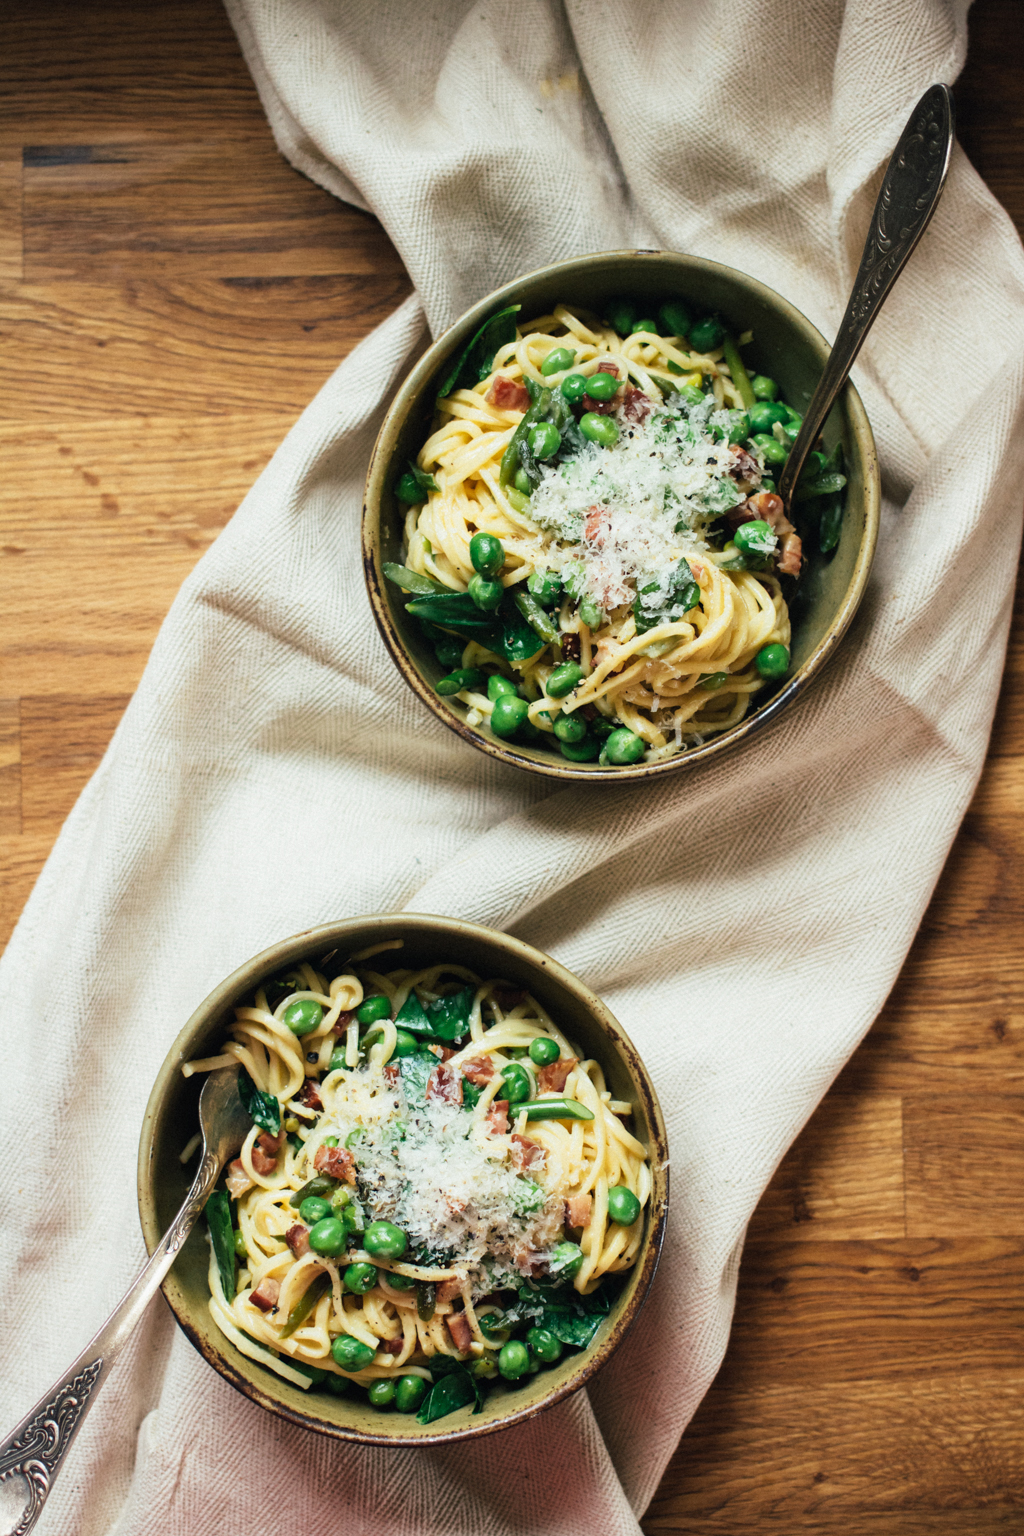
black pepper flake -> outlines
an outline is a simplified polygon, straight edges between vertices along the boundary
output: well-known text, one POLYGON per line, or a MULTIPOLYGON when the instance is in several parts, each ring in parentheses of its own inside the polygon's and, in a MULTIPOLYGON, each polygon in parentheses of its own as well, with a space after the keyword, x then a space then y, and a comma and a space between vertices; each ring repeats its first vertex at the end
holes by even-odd
POLYGON ((309 1063, 316 1063, 319 1058, 319 1053, 315 1051, 306 1052, 306 1061, 309 1063))

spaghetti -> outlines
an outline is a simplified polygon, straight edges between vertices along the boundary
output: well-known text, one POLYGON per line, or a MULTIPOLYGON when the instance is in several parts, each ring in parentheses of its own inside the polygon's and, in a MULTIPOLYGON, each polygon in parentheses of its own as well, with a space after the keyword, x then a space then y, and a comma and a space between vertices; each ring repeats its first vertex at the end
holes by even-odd
MULTIPOLYGON (((468 723, 508 739, 550 746, 572 761, 660 762, 741 721, 754 695, 790 667, 790 620, 781 577, 800 575, 802 543, 776 494, 771 469, 784 461, 801 421, 769 378, 748 376, 735 341, 714 316, 692 323, 679 304, 667 304, 660 325, 627 317, 629 334, 561 305, 498 347, 481 377, 438 398, 434 429, 395 492, 405 502, 405 565, 385 567, 391 580, 413 594, 408 611, 422 622, 447 673, 436 688, 466 706, 468 723)), ((830 461, 818 453, 800 496, 824 496, 845 486, 837 452, 830 461)))
POLYGON ((209 1207, 211 1314, 238 1349, 299 1386, 314 1383, 336 1392, 363 1387, 376 1407, 418 1412, 423 1423, 477 1400, 488 1377, 514 1381, 592 1342, 610 1303, 614 1283, 638 1258, 651 1186, 646 1150, 624 1125, 632 1106, 613 1099, 598 1061, 583 1059, 533 996, 453 964, 380 973, 362 963, 369 953, 341 966, 305 963, 258 989, 251 1003, 236 1009, 230 1037, 217 1056, 186 1064, 185 1075, 239 1062, 240 1090, 255 1123, 209 1207))

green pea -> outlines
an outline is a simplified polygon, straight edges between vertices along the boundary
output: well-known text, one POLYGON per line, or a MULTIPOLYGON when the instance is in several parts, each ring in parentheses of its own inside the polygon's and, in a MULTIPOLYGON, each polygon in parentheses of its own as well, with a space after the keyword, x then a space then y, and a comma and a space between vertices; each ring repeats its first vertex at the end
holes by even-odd
POLYGON ((418 1041, 412 1033, 399 1029, 396 1036, 396 1042, 393 1055, 397 1058, 405 1058, 415 1053, 419 1048, 418 1041))
POLYGON ((524 1102, 531 1097, 531 1078, 523 1067, 514 1062, 506 1065, 501 1072, 503 1086, 500 1092, 500 1097, 505 1098, 512 1105, 524 1102))
POLYGON ((580 430, 587 439, 602 446, 609 447, 613 446, 618 440, 618 426, 612 418, 593 412, 587 412, 580 419, 580 430))
POLYGON ((509 679, 500 674, 493 674, 488 678, 487 691, 488 698, 494 701, 505 695, 517 695, 516 685, 509 679))
POLYGON ((365 1251, 375 1257, 391 1259, 400 1259, 405 1253, 407 1246, 407 1236, 401 1228, 386 1220, 375 1220, 368 1225, 364 1234, 363 1245, 365 1251))
POLYGON ((541 365, 540 370, 543 376, 547 377, 566 370, 572 367, 576 359, 576 353, 565 348, 555 348, 550 352, 541 365))
POLYGON ((801 480, 808 479, 813 479, 824 472, 828 465, 828 457, 823 453, 813 449, 807 456, 804 467, 800 475, 801 480))
POLYGON ((773 401, 777 399, 778 393, 778 385, 776 381, 764 375, 757 374, 751 380, 751 388, 756 400, 767 401, 773 401))
POLYGON ((498 1356, 498 1370, 506 1380, 517 1380, 529 1372, 530 1362, 529 1352, 524 1344, 516 1340, 510 1340, 502 1348, 498 1356))
POLYGON ((789 416, 786 407, 778 403, 770 401, 762 401, 754 405, 748 412, 748 416, 751 433, 771 433, 774 422, 785 422, 789 416))
POLYGON ((705 691, 716 691, 722 687, 727 681, 729 677, 729 672, 718 672, 710 674, 706 674, 701 677, 698 685, 705 691))
POLYGON ((309 1243, 314 1252, 333 1257, 340 1255, 345 1249, 347 1238, 345 1223, 336 1217, 327 1217, 317 1222, 309 1231, 309 1243))
POLYGON ((460 664, 465 648, 463 642, 455 639, 443 638, 435 647, 435 655, 439 663, 447 671, 451 671, 460 664))
POLYGON ((578 743, 587 735, 587 721, 581 716, 572 714, 564 715, 558 717, 554 723, 553 729, 555 737, 561 742, 578 743))
POLYGON ((491 579, 498 575, 504 564, 505 554, 501 541, 494 535, 479 531, 471 539, 469 549, 471 562, 476 572, 486 578, 491 579))
POLYGON ((346 1046, 340 1045, 334 1049, 330 1058, 329 1067, 329 1071, 333 1072, 346 1067, 346 1046))
POLYGON ((336 1212, 342 1211, 352 1203, 352 1196, 349 1190, 342 1186, 334 1191, 330 1201, 332 1210, 336 1212))
POLYGON ((350 1335, 343 1334, 335 1338, 331 1347, 332 1356, 336 1364, 344 1370, 351 1372, 359 1371, 369 1365, 375 1356, 376 1350, 350 1335))
POLYGON ((561 582, 556 573, 545 571, 533 571, 527 580, 527 589, 530 593, 543 608, 550 609, 558 600, 561 590, 561 582))
POLYGON ((563 379, 560 387, 563 397, 571 403, 578 403, 587 391, 588 381, 585 376, 578 374, 572 374, 563 379))
POLYGON ((412 1277, 394 1272, 389 1272, 386 1277, 388 1282, 393 1288, 404 1291, 413 1289, 416 1283, 412 1277))
POLYGON ((285 1010, 282 1016, 283 1021, 293 1034, 300 1037, 308 1034, 319 1026, 323 1018, 323 1008, 314 999, 303 999, 292 1003, 285 1010))
POLYGON ((368 1389, 367 1397, 372 1406, 384 1412, 394 1406, 396 1387, 394 1380, 386 1379, 380 1379, 373 1382, 368 1389))
POLYGON ((775 465, 784 464, 788 456, 788 449, 772 435, 765 433, 754 434, 751 441, 759 450, 766 464, 775 465))
POLYGON ((363 1295, 373 1288, 377 1283, 377 1270, 373 1265, 363 1262, 349 1264, 344 1271, 342 1278, 346 1289, 356 1294, 363 1295))
POLYGON ((500 581, 488 579, 476 572, 467 585, 468 594, 477 607, 485 612, 495 612, 500 605, 504 593, 504 589, 500 581))
POLYGON ((704 391, 697 386, 693 385, 686 385, 679 392, 682 399, 689 405, 697 405, 702 403, 705 397, 704 391))
POLYGON ((532 1327, 527 1331, 526 1342, 532 1354, 545 1364, 551 1364, 558 1361, 563 1351, 562 1343, 551 1330, 540 1327, 532 1327))
POLYGON ((627 1186, 614 1186, 608 1190, 607 1203, 609 1220, 622 1226, 631 1226, 638 1218, 641 1211, 640 1201, 627 1186))
POLYGON ((688 335, 691 323, 691 317, 684 304, 679 301, 670 301, 660 307, 658 312, 662 335, 681 337, 688 335))
POLYGON ((551 1253, 550 1266, 552 1274, 556 1274, 561 1278, 571 1278, 577 1273, 582 1265, 584 1256, 581 1248, 576 1244, 569 1241, 565 1241, 556 1245, 551 1253))
POLYGON ((558 1042, 548 1036, 538 1036, 529 1044, 528 1053, 531 1061, 538 1066, 550 1065, 560 1057, 560 1048, 558 1042))
POLYGON ((391 1001, 387 996, 380 994, 375 994, 363 1000, 356 1012, 357 1021, 364 1026, 391 1017, 391 1001))
POLYGON ((579 742, 560 742, 561 755, 571 762, 582 762, 595 760, 601 753, 601 742, 594 736, 588 732, 579 742))
POLYGON ((562 663, 554 669, 548 678, 545 692, 552 698, 562 698, 571 692, 584 678, 583 670, 577 663, 571 661, 562 663))
POLYGON ((790 659, 790 653, 786 647, 778 643, 774 643, 763 647, 756 655, 754 659, 756 670, 767 679, 778 679, 784 677, 789 669, 790 659))
POLYGON ((650 319, 640 319, 635 322, 633 329, 635 334, 640 332, 658 334, 658 328, 656 322, 650 319))
POLYGON ((350 1150, 356 1147, 365 1140, 366 1134, 365 1128, 361 1127, 357 1127, 348 1133, 345 1140, 345 1147, 350 1150))
POLYGON ((629 299, 609 299, 604 311, 607 322, 622 338, 632 334, 637 312, 636 307, 629 299))
POLYGON ((551 422, 541 422, 530 429, 528 436, 529 449, 537 460, 545 460, 552 457, 559 449, 561 445, 561 437, 557 427, 551 422))
POLYGON ((399 1412, 408 1414, 417 1412, 428 1390, 428 1384, 423 1378, 415 1375, 403 1375, 395 1381, 395 1406, 399 1412))
POLYGON ((398 500, 409 505, 413 505, 424 502, 426 498, 426 493, 420 486, 415 476, 410 472, 406 472, 399 479, 395 488, 395 495, 398 500))
POLYGON ((579 610, 581 621, 592 630, 599 628, 604 620, 603 611, 593 598, 585 596, 580 600, 579 610))
POLYGON ((514 736, 526 720, 528 713, 528 702, 515 695, 506 694, 499 697, 494 703, 490 718, 491 731, 498 737, 508 739, 514 736))
POLYGON ((605 402, 613 398, 619 387, 619 381, 617 377, 604 372, 597 372, 591 376, 587 384, 586 393, 591 399, 605 402))
POLYGON ((322 1145, 329 1147, 337 1147, 339 1144, 339 1138, 335 1135, 327 1135, 322 1138, 322 1145))
POLYGON ((720 345, 725 336, 725 327, 718 314, 710 314, 693 323, 688 334, 691 347, 698 352, 707 353, 720 345))
POLYGON ((329 1201, 316 1196, 306 1197, 299 1207, 299 1214, 303 1222, 311 1227, 323 1219, 331 1215, 331 1206, 329 1201))
POLYGON ((621 727, 614 730, 608 737, 604 745, 603 754, 606 760, 613 765, 623 765, 636 763, 643 757, 646 747, 644 739, 625 727, 621 727))
POLYGON ((351 1384, 345 1377, 332 1373, 328 1373, 323 1385, 326 1390, 336 1396, 343 1396, 347 1394, 351 1384))
POLYGON ((734 533, 733 540, 737 548, 745 555, 765 556, 771 552, 770 546, 775 537, 773 530, 766 521, 755 519, 741 525, 734 533))
POLYGON ((247 1257, 247 1249, 244 1236, 240 1229, 235 1229, 233 1235, 233 1244, 235 1253, 238 1257, 243 1259, 247 1257))
POLYGON ((528 497, 532 494, 533 488, 533 482, 528 472, 524 469, 520 468, 515 475, 513 483, 515 489, 522 495, 528 497))

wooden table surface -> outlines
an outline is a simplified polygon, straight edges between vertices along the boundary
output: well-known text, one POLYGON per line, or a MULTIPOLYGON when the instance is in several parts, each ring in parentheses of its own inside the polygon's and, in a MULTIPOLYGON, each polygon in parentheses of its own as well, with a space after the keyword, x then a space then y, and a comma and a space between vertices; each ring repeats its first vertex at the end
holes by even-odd
MULTIPOLYGON (((89 5, 32 0, 0 23, 0 406, 3 605, 0 614, 0 923, 4 943, 66 814, 100 757, 141 673, 158 627, 177 589, 336 363, 407 294, 410 282, 379 224, 307 182, 279 157, 232 33, 217 0, 95 0, 89 5)), ((648 1532, 706 1536, 843 1531, 844 1536, 973 1536, 1024 1531, 1024 1094, 1021 1089, 1024 989, 1020 936, 1024 888, 1024 616, 1019 602, 1000 711, 984 776, 914 946, 884 1012, 779 1169, 754 1217, 742 1267, 732 1343, 721 1371, 684 1438, 644 1522, 648 1532)), ((957 91, 962 142, 992 189, 1024 227, 1024 16, 1016 0, 979 0, 971 19, 971 56, 957 91)))

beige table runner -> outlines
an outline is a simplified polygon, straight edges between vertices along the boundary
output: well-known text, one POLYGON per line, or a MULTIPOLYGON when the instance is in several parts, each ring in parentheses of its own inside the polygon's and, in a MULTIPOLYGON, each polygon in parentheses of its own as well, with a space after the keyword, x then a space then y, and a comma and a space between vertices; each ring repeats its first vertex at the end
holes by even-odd
POLYGON ((50 858, 0 971, 6 1028, 2 1121, 16 1171, 4 1181, 2 1402, 12 1424, 98 1325, 141 1261, 133 1167, 142 1111, 157 1067, 189 1011, 232 967, 278 937, 335 916, 404 907, 484 920, 551 951, 604 995, 649 1062, 669 1121, 674 1205, 661 1273, 641 1323, 593 1388, 522 1428, 447 1451, 365 1452, 287 1427, 236 1395, 194 1353, 158 1303, 81 1432, 39 1531, 159 1536, 286 1530, 309 1536, 527 1536, 631 1532, 724 1352, 745 1225, 774 1167, 880 1008, 909 946, 981 768, 1003 657, 1021 525, 1024 259, 1009 222, 959 153, 937 217, 872 336, 856 375, 880 445, 886 503, 869 595, 837 662, 800 705, 740 754, 649 788, 557 789, 467 750, 408 695, 375 634, 360 574, 358 523, 364 469, 386 400, 427 335, 499 283, 551 260, 637 241, 726 261, 775 286, 832 335, 857 258, 879 173, 914 101, 930 82, 955 77, 965 49, 964 5, 928 0, 735 0, 415 4, 387 0, 227 0, 280 147, 307 175, 380 216, 411 272, 418 294, 354 352, 321 391, 174 603, 135 699, 50 858))

